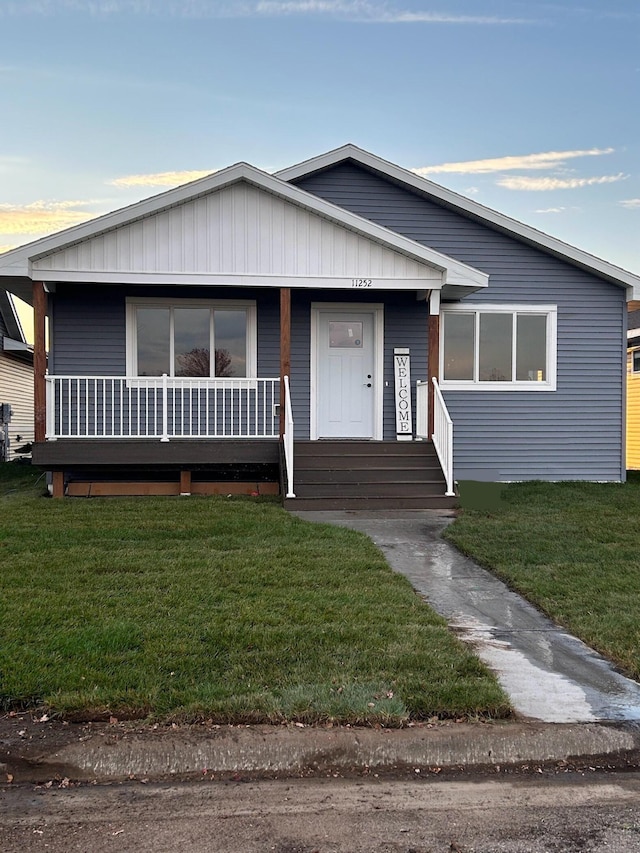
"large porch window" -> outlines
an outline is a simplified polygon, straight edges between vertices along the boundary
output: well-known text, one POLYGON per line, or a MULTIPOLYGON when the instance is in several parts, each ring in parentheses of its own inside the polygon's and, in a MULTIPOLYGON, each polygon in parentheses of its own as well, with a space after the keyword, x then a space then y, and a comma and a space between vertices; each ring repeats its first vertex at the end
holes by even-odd
POLYGON ((440 375, 442 388, 496 390, 522 390, 551 391, 556 389, 556 306, 473 305, 458 304, 442 308, 443 338, 440 375))
POLYGON ((171 377, 255 377, 257 370, 256 303, 249 301, 219 301, 144 299, 127 300, 127 375, 157 377, 166 374, 171 377))

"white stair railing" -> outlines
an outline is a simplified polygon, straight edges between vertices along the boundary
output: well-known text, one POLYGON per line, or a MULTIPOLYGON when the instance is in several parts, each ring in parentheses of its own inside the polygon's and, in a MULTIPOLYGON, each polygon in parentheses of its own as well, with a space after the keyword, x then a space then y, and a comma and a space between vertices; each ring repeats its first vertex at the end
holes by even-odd
POLYGON ((417 380, 416 385, 416 438, 419 440, 428 440, 428 381, 417 380))
POLYGON ((432 377, 432 381, 434 388, 434 431, 432 437, 433 443, 441 465, 446 482, 446 496, 454 496, 453 465, 453 423, 448 411, 436 378, 432 377))
POLYGON ((284 406, 285 404, 285 426, 283 438, 285 463, 285 474, 287 487, 286 498, 295 498, 294 485, 294 423, 292 409, 289 378, 286 374, 283 378, 285 395, 284 406))

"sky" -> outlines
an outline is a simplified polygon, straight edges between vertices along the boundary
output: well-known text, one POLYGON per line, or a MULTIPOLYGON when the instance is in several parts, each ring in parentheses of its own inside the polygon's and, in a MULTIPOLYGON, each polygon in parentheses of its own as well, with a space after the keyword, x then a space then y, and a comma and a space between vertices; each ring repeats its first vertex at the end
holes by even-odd
POLYGON ((619 266, 640 275, 640 2, 636 0, 311 0, 0 0, 0 252, 243 160, 270 173, 350 142, 619 266))

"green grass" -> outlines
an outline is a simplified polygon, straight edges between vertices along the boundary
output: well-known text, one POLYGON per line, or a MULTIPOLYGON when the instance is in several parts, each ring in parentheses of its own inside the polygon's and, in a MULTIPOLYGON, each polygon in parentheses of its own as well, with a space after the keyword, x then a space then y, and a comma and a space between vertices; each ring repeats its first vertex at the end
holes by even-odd
POLYGON ((236 722, 297 720, 400 724, 411 718, 506 715, 509 701, 486 669, 448 630, 443 620, 418 598, 407 581, 391 571, 378 550, 361 534, 341 528, 306 523, 285 513, 275 501, 264 499, 186 498, 49 499, 42 496, 42 483, 34 486, 36 474, 20 466, 6 465, 0 472, 0 708, 42 706, 65 715, 94 719, 110 712, 123 718, 142 715, 164 720, 236 722))
MULTIPOLYGON (((626 484, 560 483, 553 484, 537 482, 508 485, 498 491, 467 486, 468 506, 445 534, 452 543, 506 581, 555 620, 613 661, 625 672, 638 680, 640 675, 640 474, 631 474, 626 484)), ((460 490, 465 505, 465 483, 460 490)))

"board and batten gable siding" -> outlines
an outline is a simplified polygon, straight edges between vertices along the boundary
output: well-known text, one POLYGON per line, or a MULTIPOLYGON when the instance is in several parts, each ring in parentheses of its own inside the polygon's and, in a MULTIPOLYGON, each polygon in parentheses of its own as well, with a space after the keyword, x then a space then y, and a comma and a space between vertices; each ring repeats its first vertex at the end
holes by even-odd
POLYGON ((476 220, 434 202, 354 164, 347 162, 295 181, 298 186, 403 235, 490 274, 489 287, 462 300, 471 303, 553 304, 558 306, 558 367, 556 392, 444 391, 444 395, 454 422, 454 462, 456 479, 501 480, 545 479, 622 480, 625 475, 623 438, 625 291, 536 248, 527 245, 476 220))
POLYGON ((33 262, 34 275, 39 271, 76 271, 116 273, 171 273, 290 276, 387 277, 439 279, 439 273, 422 263, 318 215, 248 184, 239 183, 91 238, 33 262))
POLYGON ((9 426, 9 448, 8 461, 21 457, 14 452, 17 447, 34 440, 34 390, 33 367, 0 351, 0 403, 10 403, 12 410, 12 417, 9 426))

